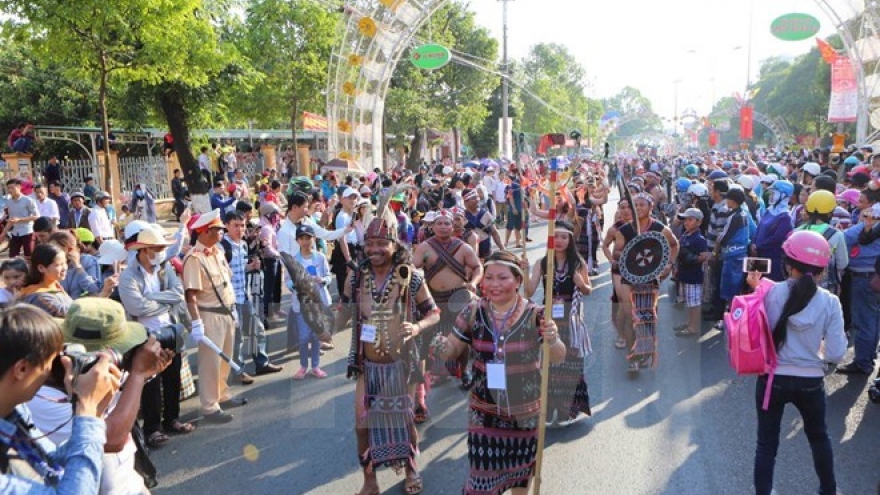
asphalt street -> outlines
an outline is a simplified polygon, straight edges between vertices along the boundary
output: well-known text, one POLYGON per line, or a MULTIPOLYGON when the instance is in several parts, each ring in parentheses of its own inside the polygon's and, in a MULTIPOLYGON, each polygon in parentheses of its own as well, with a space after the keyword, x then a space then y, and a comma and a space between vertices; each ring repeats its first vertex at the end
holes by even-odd
MULTIPOLYGON (((756 434, 755 377, 737 377, 728 366, 725 337, 706 322, 700 339, 675 337, 672 326, 685 321, 685 309, 674 305, 668 280, 662 288, 659 309, 659 365, 629 378, 623 352, 614 348, 615 332, 610 322, 610 276, 606 270, 593 280, 595 292, 586 299, 586 313, 595 352, 584 365, 594 414, 567 428, 548 430, 544 460, 542 492, 548 494, 618 494, 622 495, 725 494, 752 494, 752 466, 756 434)), ((284 328, 274 329, 269 338, 274 363, 285 365, 283 373, 259 377, 254 385, 233 387, 251 403, 231 411, 237 418, 226 426, 201 425, 189 436, 177 437, 153 454, 161 484, 152 491, 160 495, 225 494, 295 494, 336 495, 357 493, 362 480, 355 449, 353 382, 345 379, 350 330, 333 337, 337 347, 322 357, 322 368, 331 375, 326 379, 291 380, 299 366, 297 354, 286 355, 284 328)), ((839 488, 843 494, 876 495, 880 472, 880 406, 867 401, 868 378, 827 377, 827 420, 833 445, 839 488)), ((425 483, 424 494, 459 494, 467 473, 466 419, 467 397, 453 381, 436 386, 428 400, 432 419, 419 427, 421 436, 419 464, 425 483)), ((800 415, 790 406, 783 421, 775 484, 779 495, 815 494, 818 486, 800 415)), ((546 226, 532 227, 529 257, 533 262, 545 254, 546 226)), ((402 493, 403 477, 383 468, 378 477, 383 493, 402 493)), ((182 403, 184 419, 198 419, 198 400, 196 396, 182 403)))

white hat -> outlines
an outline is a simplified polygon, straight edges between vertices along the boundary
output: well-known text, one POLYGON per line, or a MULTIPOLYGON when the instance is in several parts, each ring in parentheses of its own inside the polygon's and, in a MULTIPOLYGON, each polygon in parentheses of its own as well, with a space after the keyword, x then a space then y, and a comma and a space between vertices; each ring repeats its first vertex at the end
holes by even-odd
POLYGON ((425 215, 422 220, 423 224, 425 222, 431 223, 429 222, 434 222, 437 216, 437 212, 435 211, 430 211, 425 214, 425 215))
POLYGON ((280 213, 280 209, 274 202, 270 201, 265 201, 261 203, 259 210, 260 216, 267 216, 273 213, 280 213))
POLYGON ((215 209, 210 212, 195 216, 191 218, 188 224, 188 230, 198 230, 216 227, 225 228, 225 226, 222 222, 219 209, 215 209))
POLYGON ((142 230, 125 246, 130 250, 137 250, 148 247, 166 247, 172 244, 164 238, 164 232, 160 230, 161 227, 150 225, 142 230))
POLYGON ((102 265, 112 265, 118 262, 124 262, 127 258, 127 252, 122 243, 116 240, 105 240, 100 246, 98 252, 98 263, 102 265))
POLYGON ((341 197, 343 198, 347 198, 353 196, 359 196, 359 193, 354 189, 350 187, 348 187, 343 190, 341 197))
POLYGON ((817 176, 821 173, 821 169, 818 163, 812 162, 808 162, 803 165, 802 170, 806 173, 810 174, 812 176, 817 176))
POLYGON ((442 169, 442 173, 445 175, 448 175, 453 173, 453 169, 451 167, 447 166, 442 169))
POLYGON ((128 241, 127 240, 136 235, 142 230, 150 226, 150 223, 140 220, 133 220, 127 224, 124 230, 124 240, 128 241))

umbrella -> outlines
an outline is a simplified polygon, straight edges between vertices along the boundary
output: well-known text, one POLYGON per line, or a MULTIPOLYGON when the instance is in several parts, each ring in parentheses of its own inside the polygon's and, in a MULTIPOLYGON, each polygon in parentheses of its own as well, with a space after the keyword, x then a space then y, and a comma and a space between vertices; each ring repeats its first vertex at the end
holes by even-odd
POLYGON ((366 173, 361 167, 359 163, 353 160, 334 158, 321 167, 321 172, 324 173, 331 171, 335 171, 342 174, 355 174, 362 175, 366 173))
POLYGON ((481 164, 479 162, 471 160, 465 163, 464 162, 464 167, 467 168, 479 168, 481 164))

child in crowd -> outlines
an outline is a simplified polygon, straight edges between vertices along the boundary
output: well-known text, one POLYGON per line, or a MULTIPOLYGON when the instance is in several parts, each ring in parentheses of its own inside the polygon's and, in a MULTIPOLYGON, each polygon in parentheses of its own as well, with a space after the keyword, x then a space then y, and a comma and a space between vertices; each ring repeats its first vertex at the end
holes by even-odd
MULTIPOLYGON (((327 286, 333 281, 327 256, 314 250, 315 231, 310 226, 304 225, 298 228, 296 239, 301 251, 296 255, 296 261, 304 267, 314 282, 323 303, 329 307, 331 300, 327 286)), ((324 378, 328 375, 319 368, 320 348, 320 343, 315 333, 310 329, 301 312, 296 294, 292 294, 292 311, 296 319, 299 336, 299 351, 301 368, 292 376, 296 380, 304 379, 308 371, 309 358, 311 358, 311 374, 317 378, 324 378)))
POLYGON ((690 208, 676 216, 682 221, 684 230, 679 240, 680 244, 678 259, 678 280, 683 289, 685 302, 688 309, 688 322, 675 327, 676 336, 698 336, 700 332, 701 309, 702 299, 703 265, 709 258, 709 251, 707 241, 703 236, 700 229, 704 216, 701 210, 697 208, 690 208))
POLYGON ((28 267, 26 262, 19 258, 14 258, 3 262, 0 266, 0 278, 2 278, 4 287, 0 289, 0 303, 10 303, 14 301, 19 291, 23 286, 25 278, 28 272, 28 267))

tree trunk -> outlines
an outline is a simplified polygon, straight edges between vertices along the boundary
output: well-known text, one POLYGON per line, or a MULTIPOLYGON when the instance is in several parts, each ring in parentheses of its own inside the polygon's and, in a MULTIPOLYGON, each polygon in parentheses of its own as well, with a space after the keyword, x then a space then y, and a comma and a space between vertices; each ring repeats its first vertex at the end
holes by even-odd
POLYGON ((184 101, 179 89, 170 85, 158 89, 157 93, 162 110, 165 115, 169 130, 173 138, 174 149, 176 153, 186 182, 192 195, 207 194, 210 188, 199 169, 197 160, 193 154, 190 144, 190 138, 184 101))
POLYGON ((452 144, 450 152, 451 152, 453 162, 458 163, 460 155, 460 129, 454 126, 452 129, 452 144))
MULTIPOLYGON (((109 126, 109 122, 107 106, 107 82, 108 76, 106 64, 106 56, 101 54, 101 66, 99 90, 99 103, 101 114, 102 124, 103 146, 104 158, 103 173, 104 177, 103 184, 104 189, 108 194, 112 194, 112 182, 110 157, 109 126)), ((114 200, 119 200, 119 198, 114 198, 114 200)))
POLYGON ((417 127, 414 130, 414 137, 410 146, 410 153, 407 158, 406 167, 411 170, 417 171, 420 163, 421 155, 421 151, 423 136, 421 129, 417 127))
POLYGON ((294 151, 292 160, 287 165, 288 177, 293 177, 297 175, 300 169, 299 162, 298 152, 297 133, 296 128, 298 112, 298 98, 294 96, 291 100, 291 127, 294 151))

